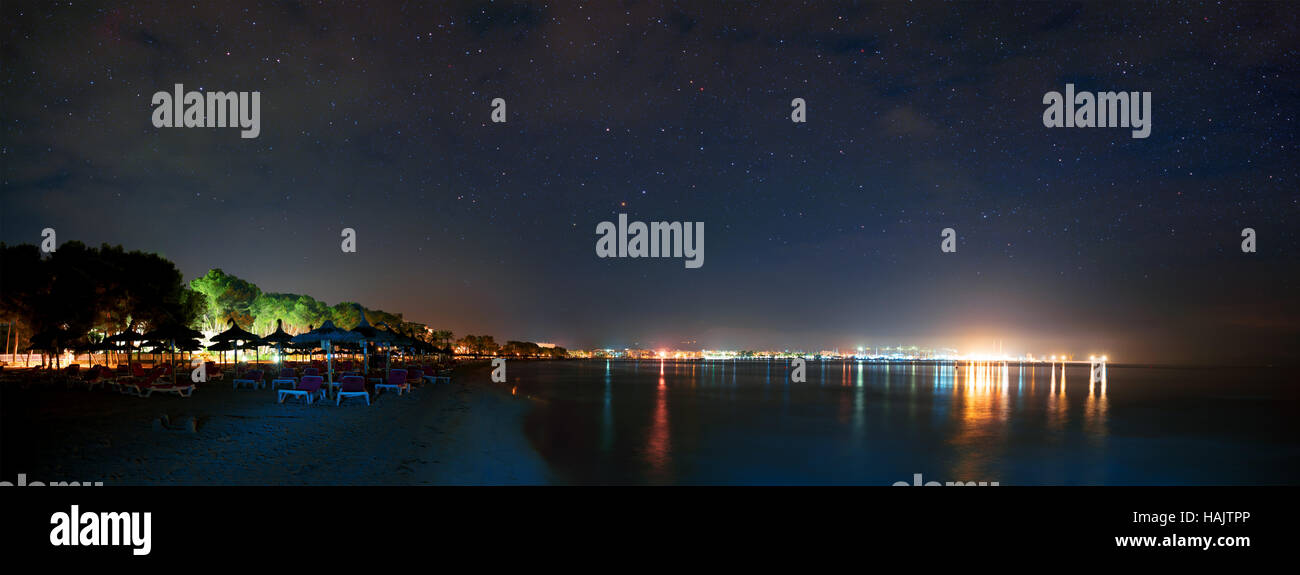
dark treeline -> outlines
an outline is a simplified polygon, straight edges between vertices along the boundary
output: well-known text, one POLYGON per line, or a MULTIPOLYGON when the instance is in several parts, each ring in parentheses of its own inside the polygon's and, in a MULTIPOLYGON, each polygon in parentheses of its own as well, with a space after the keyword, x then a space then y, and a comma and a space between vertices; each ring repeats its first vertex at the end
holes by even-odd
POLYGON ((498 356, 506 356, 526 358, 566 358, 568 354, 565 348, 556 346, 552 347, 543 347, 537 343, 520 341, 508 341, 503 345, 496 342, 493 336, 465 335, 455 342, 464 353, 480 357, 485 355, 498 356))
POLYGON ((431 329, 419 323, 405 321, 401 314, 368 308, 351 301, 330 305, 308 295, 263 292, 257 285, 216 268, 187 283, 174 263, 156 254, 125 250, 119 246, 90 247, 72 240, 48 255, 32 244, 7 245, 0 242, 0 322, 5 329, 3 354, 26 350, 33 335, 58 334, 41 338, 41 345, 56 340, 61 349, 96 340, 127 329, 142 332, 169 325, 180 325, 211 333, 225 329, 229 320, 261 336, 274 330, 278 319, 289 334, 297 334, 329 321, 346 330, 360 322, 362 312, 371 325, 385 324, 392 330, 439 347, 448 347, 454 342, 473 355, 507 355, 517 357, 566 357, 564 348, 544 348, 535 343, 511 341, 501 346, 490 336, 467 335, 456 341, 451 331, 431 329))
POLYGON ((277 319, 283 320, 285 330, 295 334, 329 320, 346 329, 359 323, 362 309, 372 324, 384 323, 394 330, 434 344, 451 342, 451 332, 428 330, 424 325, 402 320, 401 314, 368 309, 348 301, 331 306, 304 294, 263 293, 256 285, 215 268, 187 284, 174 263, 156 254, 125 250, 119 246, 90 247, 73 240, 44 255, 35 244, 0 245, 0 321, 6 329, 6 352, 25 350, 32 335, 59 333, 59 347, 68 347, 128 329, 142 332, 168 325, 181 325, 211 332, 223 329, 231 318, 242 327, 263 335, 273 330, 277 319))
POLYGON ((60 345, 71 345, 91 331, 106 333, 172 324, 189 325, 207 309, 204 298, 186 287, 181 273, 173 263, 157 255, 108 245, 96 249, 75 241, 65 243, 52 253, 44 256, 33 244, 0 245, 0 318, 14 335, 10 340, 11 350, 23 350, 32 335, 62 332, 73 336, 61 338, 60 345))

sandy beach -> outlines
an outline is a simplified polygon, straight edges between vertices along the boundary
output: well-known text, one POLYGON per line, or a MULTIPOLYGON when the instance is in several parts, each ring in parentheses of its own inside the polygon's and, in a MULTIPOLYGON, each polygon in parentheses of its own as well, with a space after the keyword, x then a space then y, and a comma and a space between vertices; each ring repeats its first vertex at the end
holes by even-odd
POLYGON ((8 387, 0 390, 0 447, 0 480, 14 482, 21 473, 30 481, 101 481, 106 485, 448 485, 551 484, 552 474, 530 445, 521 428, 529 404, 490 384, 484 366, 461 366, 450 384, 423 385, 407 396, 386 393, 373 399, 371 407, 354 400, 335 407, 333 400, 312 405, 277 403, 274 390, 233 389, 221 381, 206 383, 188 399, 168 395, 139 398, 102 390, 52 388, 24 390, 8 387), (159 424, 164 415, 174 430, 159 424))

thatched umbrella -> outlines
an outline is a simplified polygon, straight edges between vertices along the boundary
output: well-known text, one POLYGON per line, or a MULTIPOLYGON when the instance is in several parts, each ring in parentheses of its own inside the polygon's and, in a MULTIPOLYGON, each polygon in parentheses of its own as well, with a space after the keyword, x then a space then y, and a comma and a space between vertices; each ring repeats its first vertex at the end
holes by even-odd
POLYGON ((233 319, 227 320, 230 327, 226 330, 209 338, 214 342, 230 342, 234 347, 236 353, 235 360, 235 377, 239 378, 239 365, 238 350, 246 343, 251 342, 256 346, 260 339, 257 335, 240 328, 233 319))
POLYGON ((326 353, 327 365, 327 382, 332 383, 332 362, 331 343, 338 342, 354 342, 359 341, 360 336, 356 333, 338 328, 328 319, 321 327, 299 335, 293 338, 294 343, 301 344, 305 343, 320 342, 321 349, 326 353))
POLYGON ((172 368, 172 384, 175 384, 176 375, 175 354, 178 348, 177 341, 184 343, 188 340, 197 340, 203 337, 202 332, 177 324, 171 324, 158 328, 146 333, 142 337, 162 342, 162 347, 170 351, 172 368))
POLYGON ((431 354, 436 348, 434 345, 424 340, 416 339, 416 348, 422 355, 426 356, 431 354))
POLYGON ((37 333, 29 337, 29 350, 44 351, 49 351, 53 354, 56 364, 62 350, 74 347, 74 342, 79 336, 64 328, 52 328, 37 333))
POLYGON ((188 340, 179 340, 175 342, 175 349, 179 352, 189 352, 190 355, 188 359, 192 359, 192 352, 204 349, 203 345, 199 339, 190 339, 188 340))
POLYGON ((281 367, 283 362, 283 346, 286 344, 292 344, 293 340, 293 336, 283 331, 282 326, 282 321, 278 318, 276 331, 260 339, 260 344, 270 346, 274 345, 277 349, 277 355, 281 367))
POLYGON ((284 347, 285 351, 291 355, 295 354, 312 356, 320 343, 319 341, 302 343, 290 341, 284 347))
MULTIPOLYGON (((235 347, 234 343, 230 341, 223 341, 207 346, 206 349, 211 352, 218 352, 223 353, 227 351, 233 351, 235 347)), ((224 355, 222 359, 224 360, 224 355)))
POLYGON ((126 345, 127 351, 127 363, 129 368, 131 364, 131 351, 133 342, 145 341, 142 334, 128 330, 109 337, 104 340, 107 343, 122 343, 126 345))
POLYGON ((363 357, 363 375, 368 375, 368 349, 367 344, 372 341, 377 343, 391 341, 389 334, 370 325, 366 319, 364 311, 360 305, 356 305, 361 317, 359 324, 350 331, 358 334, 363 357))
POLYGON ((85 353, 87 356, 87 363, 94 365, 94 353, 111 349, 111 346, 104 342, 93 343, 89 342, 84 342, 74 347, 74 352, 78 354, 85 353))
POLYGON ((386 382, 391 370, 391 357, 394 348, 402 345, 411 339, 396 332, 387 324, 382 322, 378 325, 385 329, 376 329, 376 336, 374 341, 386 345, 385 377, 386 382))

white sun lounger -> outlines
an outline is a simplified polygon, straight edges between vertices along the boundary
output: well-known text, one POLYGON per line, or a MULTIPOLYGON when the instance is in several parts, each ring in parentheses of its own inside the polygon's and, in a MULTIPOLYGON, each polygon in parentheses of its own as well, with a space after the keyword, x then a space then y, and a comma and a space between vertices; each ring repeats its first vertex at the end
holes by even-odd
POLYGON ((364 386, 364 379, 359 376, 346 376, 340 383, 340 388, 336 395, 336 406, 341 404, 343 399, 349 397, 356 397, 363 398, 368 406, 370 403, 370 397, 364 386))

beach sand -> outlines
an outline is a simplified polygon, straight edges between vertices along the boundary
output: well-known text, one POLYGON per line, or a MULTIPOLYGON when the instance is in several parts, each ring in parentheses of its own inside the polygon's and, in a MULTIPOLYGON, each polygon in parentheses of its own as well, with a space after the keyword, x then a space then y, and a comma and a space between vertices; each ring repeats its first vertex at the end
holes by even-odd
POLYGON ((491 384, 482 366, 461 366, 451 384, 425 384, 408 395, 384 394, 372 399, 371 407, 354 399, 336 407, 332 400, 313 405, 277 403, 274 390, 233 389, 221 381, 204 384, 189 399, 167 394, 140 398, 102 391, 0 388, 0 481, 16 482, 18 474, 27 474, 27 481, 102 481, 104 485, 446 485, 548 484, 554 477, 525 437, 522 424, 529 403, 491 384), (176 431, 157 423, 164 414, 176 431), (191 419, 198 431, 186 430, 191 419))

